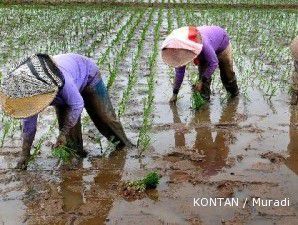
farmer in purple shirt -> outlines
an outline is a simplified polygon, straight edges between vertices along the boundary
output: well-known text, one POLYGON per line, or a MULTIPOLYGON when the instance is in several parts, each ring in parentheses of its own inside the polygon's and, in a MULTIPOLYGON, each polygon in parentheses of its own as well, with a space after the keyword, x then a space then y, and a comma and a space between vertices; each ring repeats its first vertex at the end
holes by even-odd
POLYGON ((173 90, 173 95, 170 101, 175 102, 185 74, 186 64, 193 62, 199 67, 199 81, 193 86, 194 91, 198 91, 205 100, 209 101, 211 92, 210 87, 212 75, 218 66, 220 70, 220 76, 223 84, 226 89, 231 95, 232 97, 237 96, 239 92, 235 75, 233 68, 232 49, 227 32, 223 28, 216 26, 205 26, 195 27, 189 26, 191 27, 184 27, 174 30, 165 40, 162 45, 162 57, 165 63, 176 68, 175 69, 176 75, 173 90))
POLYGON ((36 132, 38 114, 49 105, 55 106, 60 132, 54 147, 58 147, 64 145, 77 151, 78 155, 85 156, 86 154, 83 149, 80 117, 84 106, 98 130, 111 141, 115 142, 119 147, 131 145, 125 134, 121 124, 117 119, 113 108, 111 104, 107 90, 101 78, 98 67, 91 59, 77 54, 64 54, 51 57, 45 54, 35 54, 24 61, 4 78, 1 86, 0 97, 0 103, 5 113, 15 118, 23 118, 23 142, 21 159, 17 166, 19 168, 26 168, 28 160, 30 156, 30 151, 36 132))

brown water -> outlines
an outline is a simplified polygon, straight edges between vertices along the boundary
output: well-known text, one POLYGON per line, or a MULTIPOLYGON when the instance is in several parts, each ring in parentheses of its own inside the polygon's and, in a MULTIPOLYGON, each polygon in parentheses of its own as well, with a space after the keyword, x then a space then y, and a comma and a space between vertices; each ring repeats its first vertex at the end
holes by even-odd
MULTIPOLYGON (((251 101, 247 101, 241 97, 221 103, 218 96, 213 96, 212 103, 196 113, 189 110, 188 87, 185 87, 184 97, 175 105, 167 104, 167 93, 156 89, 156 106, 152 136, 153 145, 144 158, 136 159, 137 150, 120 151, 108 158, 103 158, 94 156, 98 149, 91 149, 91 156, 70 166, 57 166, 57 162, 50 157, 47 149, 31 166, 29 171, 20 172, 3 168, 0 174, 0 221, 5 224, 128 224, 133 222, 139 224, 220 224, 224 221, 228 224, 291 224, 297 224, 297 171, 297 149, 298 125, 297 109, 288 105, 286 96, 280 95, 272 100, 270 105, 263 98, 261 93, 255 90, 250 93, 251 101), (262 208, 249 205, 244 210, 240 207, 193 207, 193 197, 238 197, 241 201, 246 197, 281 198, 290 198, 291 206, 284 208, 262 208), (117 189, 119 181, 138 178, 153 170, 157 170, 163 176, 157 190, 148 194, 146 198, 134 201, 127 201, 122 198, 117 189), (269 152, 273 153, 262 159, 261 154, 269 152)), ((18 158, 7 154, 2 157, 2 166, 14 167, 8 163, 18 158)))
MULTIPOLYGON (((163 65, 159 57, 155 95, 155 105, 152 134, 152 145, 143 158, 136 158, 138 149, 129 149, 117 152, 108 158, 102 157, 99 144, 91 138, 99 135, 92 124, 84 126, 84 136, 85 148, 90 155, 82 161, 76 161, 71 165, 59 165, 56 160, 50 156, 50 144, 54 142, 57 135, 57 130, 50 136, 37 159, 30 166, 28 171, 17 171, 13 169, 18 158, 20 138, 11 139, 0 152, 0 224, 141 224, 202 224, 206 225, 229 224, 265 224, 297 225, 298 199, 297 195, 298 187, 297 168, 298 153, 298 109, 288 105, 288 96, 280 93, 270 101, 257 88, 248 90, 249 101, 242 96, 231 100, 223 100, 224 95, 217 93, 212 96, 212 102, 196 113, 190 109, 190 87, 185 82, 178 102, 175 106, 168 103, 171 93, 171 87, 168 68, 163 65), (246 208, 238 207, 193 207, 193 197, 237 197, 241 203, 247 198, 257 197, 278 199, 289 198, 291 203, 289 207, 256 207, 249 203, 246 208), (154 170, 158 171, 163 176, 157 190, 149 192, 145 198, 133 201, 126 201, 117 190, 120 181, 139 178, 154 170)), ((132 99, 128 104, 128 110, 122 120, 131 139, 136 142, 139 127, 142 121, 143 98, 146 93, 147 69, 142 67, 139 73, 138 83, 132 94, 132 99)), ((53 120, 53 110, 49 109, 41 115, 38 137, 42 135, 53 120)), ((126 84, 128 78, 120 75, 112 91, 116 92, 126 84)), ((144 52, 150 52, 153 31, 149 30, 144 52)), ((131 57, 122 64, 124 71, 131 62, 131 57)), ((112 98, 113 102, 118 102, 119 98, 112 98)))

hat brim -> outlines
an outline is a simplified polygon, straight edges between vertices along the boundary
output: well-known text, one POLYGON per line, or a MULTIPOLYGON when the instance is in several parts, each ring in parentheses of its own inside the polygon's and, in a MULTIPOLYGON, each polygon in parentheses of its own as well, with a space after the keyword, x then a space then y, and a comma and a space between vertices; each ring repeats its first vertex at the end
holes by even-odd
POLYGON ((163 49, 162 50, 162 58, 164 62, 170 66, 175 67, 179 67, 184 66, 193 61, 198 55, 191 51, 190 50, 173 48, 165 48, 163 49))
POLYGON ((58 92, 58 87, 57 90, 53 91, 54 92, 44 94, 36 95, 31 97, 19 98, 12 98, 5 95, 4 93, 0 92, 0 104, 3 111, 8 115, 14 118, 18 119, 27 118, 31 116, 35 115, 42 111, 48 106, 51 104, 58 92))

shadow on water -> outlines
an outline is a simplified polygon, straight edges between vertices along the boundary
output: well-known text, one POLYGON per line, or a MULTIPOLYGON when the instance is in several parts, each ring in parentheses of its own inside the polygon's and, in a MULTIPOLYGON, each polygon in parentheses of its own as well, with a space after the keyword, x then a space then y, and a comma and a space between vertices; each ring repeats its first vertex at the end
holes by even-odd
MULTIPOLYGON (((204 170, 204 175, 213 175, 215 174, 226 165, 226 161, 229 153, 229 144, 232 143, 234 138, 233 133, 233 129, 229 126, 234 124, 235 117, 240 99, 236 98, 229 101, 226 105, 223 110, 218 124, 230 128, 228 129, 219 129, 216 131, 210 126, 211 122, 210 113, 210 106, 208 105, 196 112, 191 120, 191 126, 193 126, 196 134, 196 136, 191 147, 193 151, 201 153, 205 156, 203 161, 197 164, 204 170), (199 126, 199 124, 203 124, 203 126, 199 126)), ((175 130, 174 136, 176 148, 182 147, 186 147, 186 141, 185 134, 179 131, 180 130, 175 130)), ((174 123, 181 123, 181 119, 180 119, 176 105, 171 105, 171 111, 172 109, 174 123)))

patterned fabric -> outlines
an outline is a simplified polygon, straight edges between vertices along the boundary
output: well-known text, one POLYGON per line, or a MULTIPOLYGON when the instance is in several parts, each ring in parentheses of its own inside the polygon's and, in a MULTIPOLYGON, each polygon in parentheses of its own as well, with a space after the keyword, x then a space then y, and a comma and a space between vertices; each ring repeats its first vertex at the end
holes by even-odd
POLYGON ((50 93, 62 87, 64 82, 63 77, 60 71, 55 64, 48 55, 44 54, 35 54, 25 60, 18 66, 8 73, 7 76, 4 76, 1 86, 2 92, 7 96, 14 98, 22 98, 34 96, 36 95, 50 93))
POLYGON ((166 38, 162 45, 162 49, 167 48, 184 49, 189 50, 196 54, 197 55, 199 55, 202 50, 203 45, 202 44, 198 37, 199 32, 197 28, 196 27, 186 26, 188 27, 183 27, 173 30, 170 35, 166 38))

